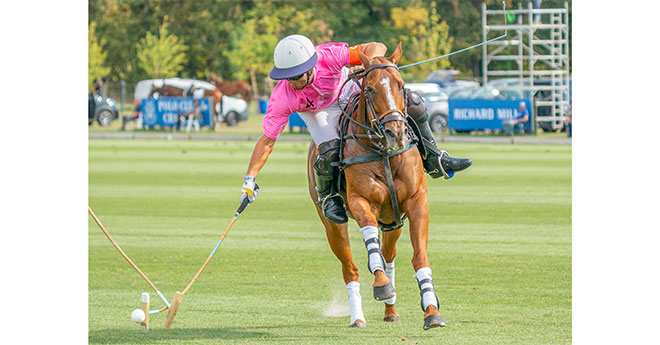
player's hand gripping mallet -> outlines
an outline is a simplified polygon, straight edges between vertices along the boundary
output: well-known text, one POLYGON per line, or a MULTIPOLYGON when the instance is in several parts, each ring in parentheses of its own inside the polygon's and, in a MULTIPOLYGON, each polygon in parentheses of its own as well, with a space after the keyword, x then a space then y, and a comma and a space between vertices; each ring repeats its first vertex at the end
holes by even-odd
MULTIPOLYGON (((176 292, 174 297, 169 307, 168 313, 165 320, 164 329, 170 329, 183 297, 200 275, 212 258, 218 249, 227 234, 240 215, 250 203, 248 198, 245 198, 237 210, 235 214, 213 250, 209 256, 190 282, 182 292, 176 292)), ((259 186, 255 184, 255 191, 258 191, 259 186)))

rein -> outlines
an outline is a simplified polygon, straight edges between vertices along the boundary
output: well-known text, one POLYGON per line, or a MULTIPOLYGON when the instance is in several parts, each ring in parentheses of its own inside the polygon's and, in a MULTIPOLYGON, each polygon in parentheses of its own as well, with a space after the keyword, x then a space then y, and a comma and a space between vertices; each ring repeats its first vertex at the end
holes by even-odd
MULTIPOLYGON (((403 149, 392 151, 383 145, 384 133, 384 124, 393 121, 402 121, 408 126, 406 104, 408 99, 404 99, 404 110, 390 109, 378 116, 374 107, 374 102, 369 92, 366 91, 366 75, 371 71, 378 68, 387 68, 391 67, 399 69, 396 65, 389 63, 373 65, 366 69, 360 69, 351 73, 340 89, 340 95, 347 82, 352 80, 361 87, 361 94, 364 98, 364 123, 355 120, 345 109, 341 109, 343 115, 356 126, 364 130, 365 134, 346 135, 347 127, 342 127, 340 133, 340 157, 343 157, 344 140, 352 139, 361 146, 371 152, 366 154, 345 158, 333 164, 343 170, 347 167, 352 165, 373 162, 379 160, 383 161, 386 180, 389 189, 391 206, 395 217, 395 226, 385 231, 397 230, 403 226, 397 198, 389 159, 405 152, 417 145, 418 139, 410 129, 411 136, 407 144, 403 149), (372 146, 365 144, 360 139, 368 139, 372 146), (358 79, 358 75, 362 75, 362 84, 358 79)), ((403 97, 408 98, 405 92, 403 97)))

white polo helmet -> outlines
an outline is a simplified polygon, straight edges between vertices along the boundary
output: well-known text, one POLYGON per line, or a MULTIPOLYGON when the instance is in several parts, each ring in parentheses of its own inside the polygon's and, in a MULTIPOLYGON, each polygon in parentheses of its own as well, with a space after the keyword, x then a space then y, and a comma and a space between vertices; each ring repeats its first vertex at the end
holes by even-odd
POLYGON ((316 64, 318 60, 314 45, 310 39, 301 35, 290 35, 279 41, 274 51, 274 66, 270 73, 270 78, 278 80, 291 78, 305 73, 312 69, 316 64))

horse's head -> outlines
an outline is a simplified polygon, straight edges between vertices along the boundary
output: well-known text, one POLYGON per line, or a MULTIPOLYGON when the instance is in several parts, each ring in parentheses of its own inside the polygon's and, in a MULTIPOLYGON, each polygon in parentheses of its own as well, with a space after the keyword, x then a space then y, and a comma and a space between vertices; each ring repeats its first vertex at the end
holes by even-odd
POLYGON ((211 72, 209 81, 217 87, 222 83, 222 79, 216 76, 214 72, 211 72))
POLYGON ((388 150, 400 150, 406 146, 408 138, 408 131, 404 114, 405 108, 404 83, 396 66, 402 54, 400 42, 391 57, 375 57, 371 59, 360 51, 360 59, 364 67, 363 83, 362 87, 364 91, 362 97, 370 123, 364 125, 375 127, 384 135, 388 150))

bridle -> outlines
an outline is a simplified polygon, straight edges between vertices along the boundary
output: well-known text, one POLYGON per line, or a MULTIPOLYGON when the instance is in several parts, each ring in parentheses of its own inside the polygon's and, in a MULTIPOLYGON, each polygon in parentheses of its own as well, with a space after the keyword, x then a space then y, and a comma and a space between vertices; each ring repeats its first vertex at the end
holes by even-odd
MULTIPOLYGON (((404 93, 404 106, 403 111, 397 108, 391 108, 378 115, 375 110, 373 97, 370 91, 370 86, 366 85, 366 78, 368 73, 376 69, 386 68, 390 68, 400 69, 395 64, 389 63, 383 63, 381 64, 375 64, 365 69, 358 69, 351 73, 341 89, 351 80, 360 86, 361 94, 364 98, 365 105, 364 118, 364 123, 361 123, 352 118, 351 114, 346 113, 344 109, 342 109, 343 114, 354 124, 365 131, 365 134, 354 134, 353 137, 358 138, 367 138, 374 147, 377 148, 377 152, 384 152, 388 150, 383 144, 385 124, 392 121, 400 121, 407 124, 406 118, 408 117, 405 105, 407 101, 407 93, 404 93), (362 82, 358 81, 361 77, 362 82)), ((358 140, 361 145, 365 145, 358 140)), ((369 148, 372 152, 374 149, 369 148)))

